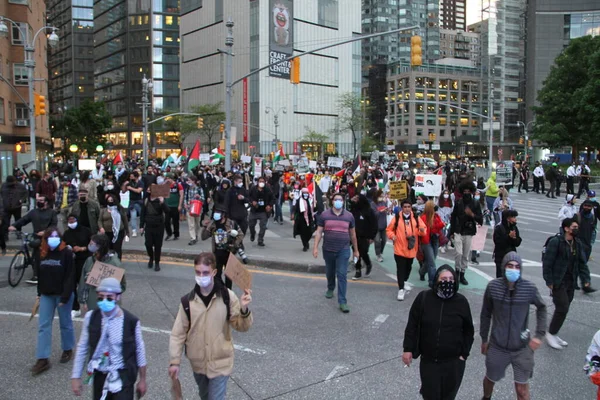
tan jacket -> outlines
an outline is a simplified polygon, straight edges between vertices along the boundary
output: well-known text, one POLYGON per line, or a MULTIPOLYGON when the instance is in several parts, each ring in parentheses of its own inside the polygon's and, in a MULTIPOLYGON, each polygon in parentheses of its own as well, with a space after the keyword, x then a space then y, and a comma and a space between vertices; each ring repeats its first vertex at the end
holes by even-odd
POLYGON ((227 324, 226 320, 227 312, 226 307, 220 295, 215 295, 207 308, 197 294, 190 303, 191 327, 182 305, 180 304, 178 313, 171 332, 169 345, 170 365, 180 365, 184 344, 186 349, 186 356, 189 360, 193 371, 199 374, 205 375, 210 379, 220 376, 229 376, 232 372, 234 360, 234 350, 231 332, 231 327, 240 332, 248 331, 254 321, 251 313, 246 317, 242 317, 239 299, 233 291, 229 290, 231 317, 227 324))

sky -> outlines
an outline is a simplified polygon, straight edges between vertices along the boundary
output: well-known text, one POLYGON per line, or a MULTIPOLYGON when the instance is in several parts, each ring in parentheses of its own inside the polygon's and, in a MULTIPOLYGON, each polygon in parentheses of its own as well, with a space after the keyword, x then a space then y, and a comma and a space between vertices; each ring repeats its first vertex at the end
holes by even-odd
POLYGON ((466 4, 467 18, 467 25, 477 22, 481 20, 481 0, 467 0, 466 4))

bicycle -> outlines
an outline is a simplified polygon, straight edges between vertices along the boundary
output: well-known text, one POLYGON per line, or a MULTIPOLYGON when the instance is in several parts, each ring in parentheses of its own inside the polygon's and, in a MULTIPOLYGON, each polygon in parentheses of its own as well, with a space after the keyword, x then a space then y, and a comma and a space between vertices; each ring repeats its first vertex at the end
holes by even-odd
POLYGON ((33 258, 30 252, 29 245, 31 238, 34 235, 27 233, 22 233, 22 245, 20 250, 18 250, 11 261, 8 273, 8 282, 11 287, 16 287, 20 282, 23 277, 25 271, 30 265, 33 269, 33 258))

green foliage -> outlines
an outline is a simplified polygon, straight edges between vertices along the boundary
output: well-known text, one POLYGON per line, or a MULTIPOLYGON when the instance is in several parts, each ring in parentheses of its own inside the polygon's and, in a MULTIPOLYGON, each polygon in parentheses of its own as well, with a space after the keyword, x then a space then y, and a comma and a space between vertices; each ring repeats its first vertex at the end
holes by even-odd
POLYGON ((78 107, 69 109, 61 116, 51 119, 50 123, 52 136, 63 138, 70 144, 77 144, 81 152, 85 151, 89 154, 95 153, 98 145, 105 145, 102 135, 106 134, 108 130, 112 125, 112 117, 109 113, 104 102, 95 102, 91 100, 87 100, 78 107))
POLYGON ((540 105, 532 108, 536 114, 536 121, 533 137, 551 147, 572 146, 574 154, 586 146, 600 148, 600 37, 585 36, 573 40, 556 59, 544 84, 543 88, 539 91, 537 99, 540 105))
POLYGON ((181 131, 180 140, 182 144, 188 136, 192 134, 205 136, 208 141, 209 150, 213 148, 213 141, 217 142, 220 137, 220 126, 225 120, 225 113, 221 110, 222 102, 218 102, 220 103, 197 105, 191 107, 188 112, 200 114, 202 115, 204 127, 202 129, 198 129, 197 124, 197 117, 193 116, 182 116, 179 120, 181 131), (218 134, 217 138, 214 137, 218 134))
POLYGON ((362 140, 362 151, 367 152, 369 152, 375 150, 382 150, 381 147, 381 142, 372 136, 368 135, 363 135, 362 140))
POLYGON ((370 106, 365 102, 363 102, 360 96, 352 92, 348 92, 341 95, 338 101, 338 106, 340 131, 350 131, 353 139, 353 147, 355 155, 360 150, 358 146, 360 143, 360 136, 369 129, 369 122, 366 117, 370 112, 370 106))
POLYGON ((306 132, 304 136, 301 138, 301 142, 315 143, 319 143, 322 144, 328 141, 329 141, 329 136, 324 134, 321 134, 311 129, 310 127, 306 126, 305 128, 306 132))

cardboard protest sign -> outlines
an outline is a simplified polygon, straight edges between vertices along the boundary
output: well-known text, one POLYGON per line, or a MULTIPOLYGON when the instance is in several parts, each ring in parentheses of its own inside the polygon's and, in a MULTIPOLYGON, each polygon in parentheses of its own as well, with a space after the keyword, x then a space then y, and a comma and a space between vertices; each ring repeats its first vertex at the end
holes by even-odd
POLYGON ((479 251, 483 251, 485 245, 487 234, 489 227, 490 226, 484 225, 477 227, 477 231, 476 235, 472 238, 471 250, 479 251))
POLYGON ((170 185, 168 184, 163 184, 159 185, 157 184, 153 184, 150 186, 151 190, 151 196, 154 200, 155 199, 159 197, 168 198, 170 195, 170 185))
POLYGON ((414 187, 415 193, 418 194, 422 193, 426 196, 431 197, 435 197, 441 195, 442 185, 442 175, 430 174, 419 174, 415 176, 414 187))
POLYGON ((402 200, 408 198, 408 184, 406 180, 399 181, 389 182, 389 189, 390 187, 389 195, 390 199, 398 200, 402 200))
POLYGON ((252 275, 240 262, 234 255, 230 253, 226 267, 225 271, 225 275, 235 283, 239 287, 243 290, 250 289, 252 288, 252 275))
POLYGON ((344 159, 339 157, 329 157, 328 160, 328 167, 342 168, 343 167, 344 159))
POLYGON ((119 281, 121 281, 123 277, 125 270, 122 268, 96 261, 93 266, 86 280, 86 284, 97 287, 100 283, 102 279, 111 277, 115 278, 119 281))

